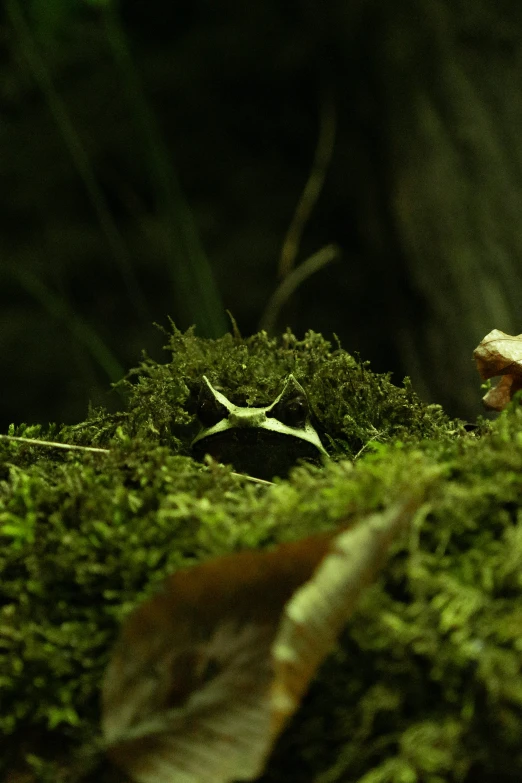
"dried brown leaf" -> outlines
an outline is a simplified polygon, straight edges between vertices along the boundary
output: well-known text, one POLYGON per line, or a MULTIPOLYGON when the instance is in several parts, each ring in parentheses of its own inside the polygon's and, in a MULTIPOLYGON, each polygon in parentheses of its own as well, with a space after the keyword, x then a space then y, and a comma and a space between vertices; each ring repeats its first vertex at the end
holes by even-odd
POLYGON ((413 498, 363 519, 356 526, 341 533, 322 534, 281 546, 269 552, 240 552, 180 571, 167 579, 161 592, 135 610, 125 624, 105 675, 102 694, 103 717, 102 728, 110 756, 139 783, 230 783, 237 780, 253 780, 262 772, 275 741, 298 706, 321 662, 329 654, 362 593, 385 561, 391 540, 408 524, 420 501, 413 498))
POLYGON ((490 409, 500 411, 510 402, 514 394, 522 388, 522 335, 512 336, 495 329, 486 335, 474 351, 474 358, 481 377, 486 380, 496 376, 502 376, 498 384, 487 392, 483 399, 485 406, 490 409))

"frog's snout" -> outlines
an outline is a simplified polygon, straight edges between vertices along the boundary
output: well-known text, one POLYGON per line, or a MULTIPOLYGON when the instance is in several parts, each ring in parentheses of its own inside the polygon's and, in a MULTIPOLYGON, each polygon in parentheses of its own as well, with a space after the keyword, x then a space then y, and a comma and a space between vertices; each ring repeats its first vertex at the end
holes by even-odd
POLYGON ((267 417, 264 410, 259 410, 255 411, 251 409, 244 409, 238 408, 234 411, 229 412, 228 419, 229 424, 233 427, 250 428, 255 428, 262 427, 266 421, 267 417))

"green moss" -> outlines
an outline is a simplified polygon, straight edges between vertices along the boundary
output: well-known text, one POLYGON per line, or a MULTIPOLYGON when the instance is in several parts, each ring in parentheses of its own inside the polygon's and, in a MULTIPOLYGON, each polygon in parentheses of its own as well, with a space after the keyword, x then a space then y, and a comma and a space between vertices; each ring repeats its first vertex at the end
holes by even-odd
POLYGON ((522 648, 520 644, 522 568, 522 411, 515 405, 473 435, 451 420, 437 407, 422 405, 408 385, 401 389, 313 333, 300 342, 288 332, 279 343, 261 334, 243 341, 230 336, 212 342, 173 330, 168 342, 172 360, 164 366, 147 359, 125 380, 129 408, 116 416, 92 410, 86 422, 73 427, 13 428, 11 434, 108 447, 108 453, 67 452, 0 439, 0 695, 0 775, 27 774, 26 781, 109 781, 119 779, 98 749, 99 685, 121 620, 134 605, 153 592, 167 573, 220 553, 268 546, 340 525, 404 496, 414 486, 426 497, 409 534, 394 546, 389 564, 375 585, 368 589, 336 652, 327 660, 297 715, 281 739, 262 779, 267 783, 293 781, 381 783, 510 780, 522 777, 522 648), (268 487, 249 484, 221 466, 201 467, 187 455, 194 428, 193 401, 203 372, 239 401, 260 404, 270 401, 290 370, 306 387, 333 459, 325 468, 299 467, 289 479, 268 487), (341 457, 359 455, 354 463, 341 457))

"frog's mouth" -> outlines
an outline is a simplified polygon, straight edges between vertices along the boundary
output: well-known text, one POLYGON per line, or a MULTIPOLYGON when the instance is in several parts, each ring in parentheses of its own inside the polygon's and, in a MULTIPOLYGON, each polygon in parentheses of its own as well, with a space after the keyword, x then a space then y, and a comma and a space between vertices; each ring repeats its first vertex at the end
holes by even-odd
POLYGON ((199 441, 195 441, 192 448, 195 459, 202 461, 207 453, 218 462, 232 465, 236 471, 262 479, 272 480, 276 475, 284 479, 300 459, 322 465, 323 456, 315 444, 304 439, 298 435, 293 435, 263 428, 247 428, 237 427, 207 435, 199 441))

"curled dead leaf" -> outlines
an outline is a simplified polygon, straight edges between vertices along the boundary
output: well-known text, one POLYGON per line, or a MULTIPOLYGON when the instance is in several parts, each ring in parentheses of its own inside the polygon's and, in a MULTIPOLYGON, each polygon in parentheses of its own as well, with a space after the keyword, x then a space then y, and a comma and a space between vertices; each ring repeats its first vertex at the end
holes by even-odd
POLYGON ((264 551, 241 552, 181 570, 167 579, 160 593, 137 608, 125 623, 105 675, 102 692, 102 730, 110 757, 139 783, 228 783, 239 780, 252 780, 261 774, 275 741, 298 706, 320 664, 333 648, 362 591, 373 579, 386 558, 391 541, 408 524, 420 501, 412 499, 365 518, 348 531, 319 535, 264 551))
POLYGON ((489 390, 483 398, 484 405, 490 409, 500 411, 510 402, 514 394, 522 388, 522 335, 509 335, 496 329, 486 335, 474 351, 473 355, 480 375, 485 380, 498 376, 502 376, 496 386, 489 390))
POLYGON ((333 539, 329 550, 311 578, 299 588, 286 605, 272 652, 274 663, 274 676, 272 686, 272 731, 276 737, 297 708, 319 666, 334 647, 339 635, 352 614, 363 591, 374 579, 387 558, 390 544, 402 529, 408 525, 419 502, 412 500, 392 506, 383 512, 370 515, 353 527, 342 532, 333 539))
POLYGON ((278 547, 272 551, 246 551, 219 558, 179 571, 167 579, 160 593, 137 608, 125 623, 106 673, 102 693, 102 729, 111 757, 140 783, 223 783, 234 780, 251 780, 260 775, 270 744, 272 662, 270 653, 284 606, 299 585, 308 579, 328 548, 331 533, 278 547))

